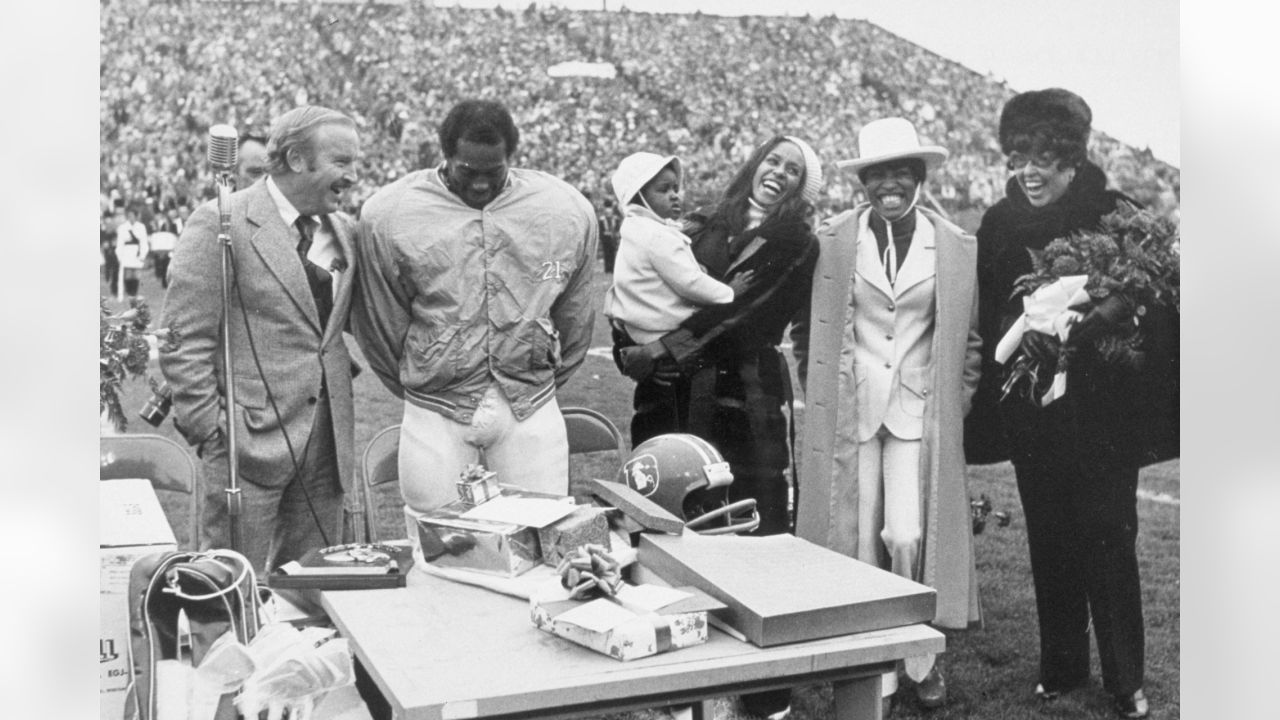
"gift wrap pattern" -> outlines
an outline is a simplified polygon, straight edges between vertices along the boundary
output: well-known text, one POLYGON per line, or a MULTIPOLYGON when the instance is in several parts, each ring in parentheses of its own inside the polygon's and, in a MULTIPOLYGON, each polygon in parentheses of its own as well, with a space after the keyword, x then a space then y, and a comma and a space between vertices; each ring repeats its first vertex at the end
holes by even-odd
POLYGON ((543 557, 543 563, 555 568, 566 555, 571 555, 580 547, 588 545, 601 545, 607 550, 611 550, 610 529, 606 509, 594 506, 577 506, 571 514, 552 524, 538 529, 539 541, 543 557))
POLYGON ((530 600, 531 618, 535 626, 542 630, 619 660, 629 660, 650 656, 666 651, 705 643, 708 638, 707 610, 677 612, 649 611, 625 604, 615 598, 599 598, 583 602, 568 599, 567 591, 557 584, 533 594, 530 600))

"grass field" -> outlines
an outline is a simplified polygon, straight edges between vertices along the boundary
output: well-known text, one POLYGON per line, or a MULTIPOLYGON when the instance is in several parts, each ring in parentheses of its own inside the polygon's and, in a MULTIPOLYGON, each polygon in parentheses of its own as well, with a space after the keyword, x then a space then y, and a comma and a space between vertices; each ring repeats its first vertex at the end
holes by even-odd
MULTIPOLYGON (((928 712, 918 707, 910 690, 898 693, 893 718, 910 719, 977 718, 999 720, 1020 720, 1031 717, 1060 718, 1114 718, 1099 681, 1096 659, 1091 687, 1067 695, 1052 706, 1040 707, 1031 695, 1037 678, 1038 648, 1035 612, 1024 530, 1011 466, 1007 464, 970 467, 970 495, 986 494, 996 508, 1014 516, 1009 527, 997 528, 992 522, 976 540, 977 560, 985 618, 983 629, 947 633, 948 649, 942 660, 951 699, 946 707, 928 712)), ((1141 477, 1138 508, 1140 521, 1139 556, 1142 575, 1147 644, 1146 692, 1152 703, 1152 717, 1169 720, 1179 717, 1180 632, 1179 628, 1180 468, 1177 460, 1145 469, 1141 477)), ((562 405, 589 406, 609 416, 625 433, 629 419, 631 384, 616 371, 603 346, 609 339, 603 321, 598 319, 595 336, 601 352, 594 352, 558 396, 562 405)), ((401 405, 368 371, 356 378, 356 447, 359 452, 379 429, 400 422, 401 405)), ((797 720, 824 720, 833 716, 830 686, 801 687, 796 694, 791 717, 797 720)), ((131 433, 159 432, 185 445, 168 420, 158 431, 137 418, 135 413, 149 394, 144 381, 130 383, 124 398, 131 433)), ((601 477, 611 472, 604 459, 574 460, 573 477, 601 477)), ((141 291, 159 316, 164 292, 150 273, 143 278, 141 291)), ((717 720, 745 720, 733 699, 727 697, 717 702, 717 720)), ((165 504, 175 528, 182 528, 181 503, 165 498, 165 504)), ((659 720, 669 713, 659 709, 627 716, 636 720, 659 720)), ((609 278, 600 273, 601 295, 609 278)), ((797 411, 797 421, 803 422, 803 409, 797 411)), ((394 528, 394 511, 387 513, 394 528)))

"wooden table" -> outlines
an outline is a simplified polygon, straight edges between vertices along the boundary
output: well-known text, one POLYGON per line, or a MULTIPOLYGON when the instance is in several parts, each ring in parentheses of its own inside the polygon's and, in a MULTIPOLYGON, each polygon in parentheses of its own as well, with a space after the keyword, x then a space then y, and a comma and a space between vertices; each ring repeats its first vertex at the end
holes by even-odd
POLYGON ((945 636, 923 624, 760 649, 713 628, 708 643, 623 663, 539 630, 530 621, 527 601, 413 571, 404 589, 323 592, 321 602, 390 710, 370 702, 373 713, 403 720, 451 720, 467 718, 568 718, 692 703, 694 719, 712 720, 712 698, 820 682, 833 682, 836 719, 881 719, 880 676, 902 658, 945 650, 945 636))

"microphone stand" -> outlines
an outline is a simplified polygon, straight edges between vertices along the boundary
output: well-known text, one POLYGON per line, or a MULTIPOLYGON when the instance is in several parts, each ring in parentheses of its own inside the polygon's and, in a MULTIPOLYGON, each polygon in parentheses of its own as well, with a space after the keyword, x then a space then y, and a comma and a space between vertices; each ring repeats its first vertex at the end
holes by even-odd
POLYGON ((221 282, 223 353, 223 361, 226 395, 227 420, 228 482, 226 493, 231 550, 243 552, 241 529, 242 501, 238 479, 238 455, 234 414, 236 414, 235 385, 231 347, 231 308, 230 297, 232 277, 232 251, 230 231, 230 218, 229 197, 231 193, 231 178, 228 169, 215 174, 215 182, 217 187, 220 222, 218 239, 222 247, 221 260, 221 282))

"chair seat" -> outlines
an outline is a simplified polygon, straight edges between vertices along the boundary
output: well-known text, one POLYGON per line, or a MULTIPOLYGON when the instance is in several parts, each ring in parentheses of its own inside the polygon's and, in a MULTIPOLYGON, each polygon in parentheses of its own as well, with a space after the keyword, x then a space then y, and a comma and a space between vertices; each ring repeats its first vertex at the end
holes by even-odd
MULTIPOLYGON (((147 479, 158 492, 176 493, 187 496, 184 507, 185 517, 177 526, 186 532, 178 534, 180 548, 199 549, 199 494, 196 490, 198 472, 190 453, 171 439, 155 434, 123 434, 100 437, 100 481, 126 479, 147 479)), ((169 523, 175 525, 174 518, 169 523)))

